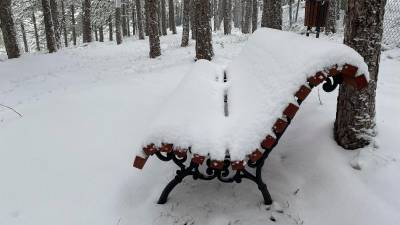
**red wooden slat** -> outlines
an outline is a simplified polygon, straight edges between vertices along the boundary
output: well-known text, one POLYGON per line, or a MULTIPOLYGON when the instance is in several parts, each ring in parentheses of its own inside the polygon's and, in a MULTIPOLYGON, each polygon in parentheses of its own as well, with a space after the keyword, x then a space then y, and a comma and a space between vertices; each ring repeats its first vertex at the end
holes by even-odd
POLYGON ((288 118, 293 119, 297 112, 299 108, 299 107, 295 105, 292 103, 290 103, 286 108, 283 113, 283 115, 287 116, 288 118))
POLYGON ((148 157, 146 157, 136 156, 134 160, 133 166, 136 168, 141 169, 143 168, 146 162, 148 157))
POLYGON ((357 73, 358 69, 357 67, 347 64, 345 65, 344 65, 341 71, 341 74, 347 77, 349 77, 354 78, 357 73))
POLYGON ((161 152, 165 152, 168 153, 172 152, 173 148, 173 144, 162 144, 161 148, 160 149, 161 152))
POLYGON ((308 78, 307 82, 308 81, 310 85, 314 87, 317 86, 321 83, 326 79, 326 77, 322 72, 318 72, 317 74, 309 78, 308 78))
POLYGON ((369 85, 367 80, 365 76, 366 75, 360 75, 361 76, 357 76, 355 79, 356 86, 357 90, 361 90, 367 87, 369 86, 367 85, 369 85))
POLYGON ((187 156, 187 150, 185 149, 177 148, 173 150, 174 154, 180 158, 183 158, 187 156))
POLYGON ((143 148, 144 153, 149 156, 155 154, 157 151, 157 149, 155 145, 154 144, 150 144, 143 148))
POLYGON ((202 165, 205 159, 205 157, 197 154, 194 154, 192 160, 193 163, 200 165, 202 165))
POLYGON ((256 162, 262 157, 263 153, 259 150, 258 149, 256 150, 255 151, 251 153, 249 157, 252 162, 256 162))
POLYGON ((295 95, 296 97, 302 101, 310 94, 311 90, 311 89, 303 85, 302 87, 301 85, 301 87, 295 95))
POLYGON ((285 121, 281 119, 278 119, 275 123, 273 127, 273 130, 278 134, 283 134, 283 133, 287 127, 288 125, 289 124, 285 121))
POLYGON ((242 161, 232 161, 231 164, 232 170, 243 170, 245 167, 243 159, 242 161))
POLYGON ((224 165, 224 161, 212 160, 210 163, 210 168, 221 170, 223 169, 224 165))
POLYGON ((269 135, 262 141, 261 146, 262 148, 266 150, 270 150, 275 146, 277 142, 275 138, 269 135))

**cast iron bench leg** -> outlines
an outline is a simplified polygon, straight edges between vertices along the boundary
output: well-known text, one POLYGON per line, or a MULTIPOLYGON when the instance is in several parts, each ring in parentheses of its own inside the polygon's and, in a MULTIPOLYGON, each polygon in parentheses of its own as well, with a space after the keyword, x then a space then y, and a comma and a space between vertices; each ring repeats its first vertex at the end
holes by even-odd
POLYGON ((188 175, 186 173, 178 170, 177 173, 177 174, 174 179, 170 181, 164 189, 157 203, 158 204, 165 204, 167 201, 168 197, 170 193, 176 186, 177 185, 182 182, 183 178, 184 178, 188 175))

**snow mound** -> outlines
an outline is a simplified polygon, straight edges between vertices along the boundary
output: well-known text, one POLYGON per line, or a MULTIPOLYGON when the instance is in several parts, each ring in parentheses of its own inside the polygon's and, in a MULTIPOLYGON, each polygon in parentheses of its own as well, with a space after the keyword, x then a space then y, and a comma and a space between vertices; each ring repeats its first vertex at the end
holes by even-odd
POLYGON ((289 102, 295 102, 294 94, 307 78, 313 76, 318 72, 336 65, 340 67, 347 63, 359 67, 358 75, 365 74, 368 78, 368 69, 362 57, 354 50, 344 45, 306 37, 292 33, 263 28, 254 33, 239 56, 230 63, 226 70, 226 82, 224 82, 224 72, 210 62, 200 60, 194 66, 191 72, 184 77, 180 84, 160 109, 160 113, 149 126, 147 138, 143 144, 153 143, 159 146, 163 143, 173 143, 176 147, 186 148, 191 147, 191 152, 207 155, 214 159, 223 160, 228 150, 232 160, 240 160, 259 147, 260 143, 268 134, 273 135, 272 128, 277 118, 281 117, 283 111, 289 102), (228 102, 226 107, 223 100, 226 94, 228 102), (228 115, 225 115, 227 107, 228 115))

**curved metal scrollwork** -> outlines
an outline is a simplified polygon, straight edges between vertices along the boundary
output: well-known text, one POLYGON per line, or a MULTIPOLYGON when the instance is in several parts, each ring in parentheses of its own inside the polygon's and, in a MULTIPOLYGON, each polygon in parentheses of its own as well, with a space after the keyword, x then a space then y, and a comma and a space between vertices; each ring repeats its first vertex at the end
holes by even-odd
POLYGON ((248 179, 256 183, 258 187, 262 193, 264 200, 265 204, 271 204, 272 200, 267 188, 267 187, 262 180, 261 173, 262 166, 264 165, 264 161, 267 157, 267 153, 260 159, 255 163, 248 160, 247 167, 251 169, 255 169, 255 175, 246 169, 240 170, 235 171, 230 169, 231 160, 227 159, 224 162, 223 169, 217 169, 210 167, 211 161, 209 158, 206 162, 206 166, 205 173, 201 172, 198 164, 191 162, 187 162, 188 157, 187 156, 180 158, 172 152, 166 153, 156 152, 156 156, 163 161, 173 161, 180 169, 176 171, 176 175, 174 179, 166 186, 161 195, 158 201, 159 204, 163 204, 166 203, 169 194, 177 184, 178 184, 187 176, 191 176, 195 179, 206 180, 211 180, 216 178, 220 181, 226 183, 233 183, 231 182, 241 183, 243 179, 248 179))
POLYGON ((325 82, 322 87, 324 91, 329 92, 331 92, 335 90, 339 85, 343 83, 343 79, 341 75, 342 74, 338 74, 338 75, 332 77, 328 77, 325 81, 325 82))

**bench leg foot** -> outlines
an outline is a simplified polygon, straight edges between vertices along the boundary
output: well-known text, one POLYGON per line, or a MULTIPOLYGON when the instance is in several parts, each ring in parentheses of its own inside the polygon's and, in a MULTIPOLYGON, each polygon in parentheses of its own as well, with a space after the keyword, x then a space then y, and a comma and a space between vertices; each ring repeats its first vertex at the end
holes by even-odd
POLYGON ((167 201, 168 197, 170 193, 176 186, 177 185, 182 182, 182 181, 185 176, 186 175, 182 175, 178 174, 179 175, 176 175, 174 179, 170 181, 164 189, 157 203, 158 204, 165 204, 167 201))
POLYGON ((270 194, 267 188, 266 184, 262 183, 263 184, 258 184, 258 188, 261 192, 264 200, 264 204, 267 205, 271 205, 272 203, 272 199, 270 194))

